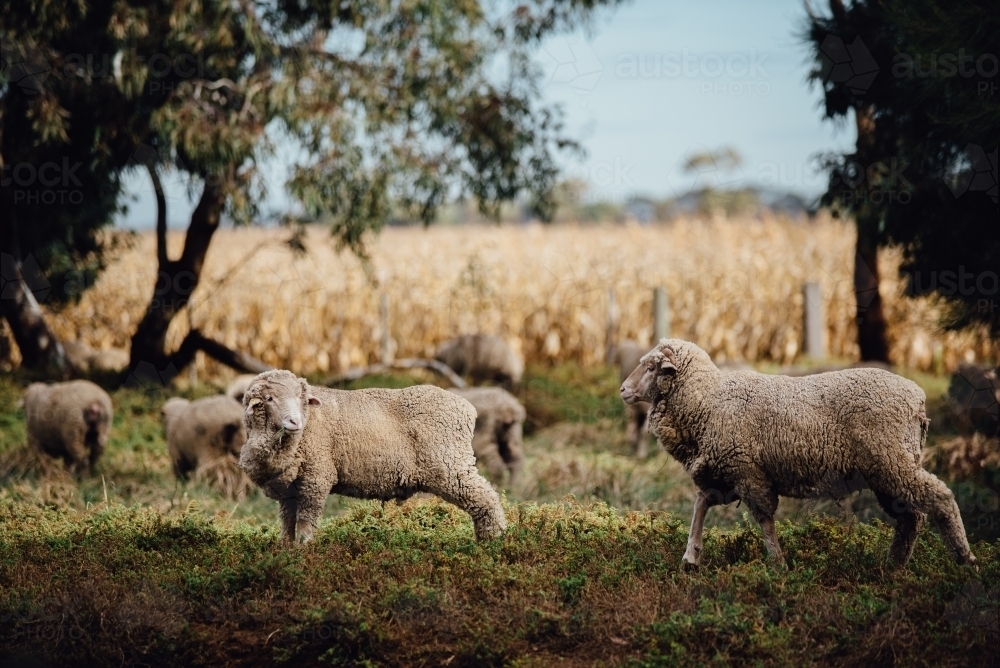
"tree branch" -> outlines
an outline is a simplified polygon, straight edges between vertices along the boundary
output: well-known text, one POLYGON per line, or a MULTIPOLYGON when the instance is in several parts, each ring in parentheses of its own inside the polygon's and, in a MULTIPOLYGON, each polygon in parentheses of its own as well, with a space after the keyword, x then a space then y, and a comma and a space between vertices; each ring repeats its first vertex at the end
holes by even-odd
POLYGON ((150 159, 146 164, 154 189, 156 199, 157 209, 156 237, 157 241, 157 257, 160 270, 164 270, 169 262, 167 250, 166 232, 167 234, 166 205, 165 196, 163 190, 154 162, 150 159))
POLYGON ((170 356, 170 362, 178 369, 182 369, 194 361, 195 353, 200 350, 217 361, 230 367, 239 372, 257 374, 274 368, 246 353, 236 351, 213 339, 204 336, 199 330, 193 329, 187 335, 178 350, 170 356))

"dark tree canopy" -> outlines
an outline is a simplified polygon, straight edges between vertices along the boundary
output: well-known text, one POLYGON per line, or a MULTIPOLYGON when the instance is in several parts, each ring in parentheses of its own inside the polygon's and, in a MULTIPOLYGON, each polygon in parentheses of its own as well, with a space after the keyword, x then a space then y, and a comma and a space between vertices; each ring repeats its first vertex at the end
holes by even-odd
POLYGON ((807 35, 816 62, 810 78, 823 87, 826 118, 845 119, 853 109, 859 124, 859 142, 854 153, 829 158, 830 184, 824 200, 858 219, 859 235, 872 234, 879 244, 898 243, 907 250, 902 269, 914 294, 938 293, 952 306, 948 324, 955 327, 984 322, 1000 335, 1000 229, 997 200, 997 148, 1000 141, 1000 80, 996 48, 1000 25, 1000 14, 990 2, 951 3, 940 0, 867 0, 844 7, 839 0, 832 0, 830 16, 810 16, 807 35))
POLYGON ((352 2, 221 0, 24 1, 0 0, 3 67, 0 89, 0 157, 4 171, 2 206, 4 251, 21 260, 30 256, 53 284, 52 297, 72 297, 86 280, 59 281, 59 272, 100 269, 104 238, 98 232, 121 206, 121 179, 126 170, 148 170, 158 201, 161 275, 194 274, 185 293, 158 295, 133 340, 133 349, 156 366, 165 362, 160 346, 170 320, 197 284, 207 246, 224 215, 239 223, 254 221, 269 188, 287 187, 311 215, 332 218, 334 236, 360 254, 366 232, 377 230, 397 210, 429 223, 444 200, 457 195, 472 195, 486 214, 497 214, 503 203, 525 195, 541 218, 553 215, 557 151, 576 148, 563 132, 558 109, 538 105, 539 73, 530 58, 542 37, 586 22, 598 6, 617 4, 618 0, 530 0, 512 5, 466 0, 356 0, 352 2), (198 199, 181 259, 165 257, 165 203, 158 174, 172 168, 187 177, 198 199), (288 184, 265 183, 259 168, 281 142, 293 146, 298 157, 288 184), (49 163, 67 167, 44 172, 65 177, 69 185, 38 177, 49 163))

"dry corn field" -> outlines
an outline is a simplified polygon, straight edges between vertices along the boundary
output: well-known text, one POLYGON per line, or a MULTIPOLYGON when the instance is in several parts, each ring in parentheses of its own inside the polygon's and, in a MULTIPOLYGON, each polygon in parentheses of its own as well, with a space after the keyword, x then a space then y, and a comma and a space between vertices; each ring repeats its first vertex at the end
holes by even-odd
MULTIPOLYGON (((398 357, 430 356, 438 343, 457 334, 480 331, 501 333, 532 362, 572 361, 584 364, 601 363, 605 353, 609 290, 613 290, 618 314, 615 337, 652 338, 652 288, 665 286, 669 298, 672 335, 696 341, 717 359, 789 363, 802 353, 802 282, 813 279, 821 282, 830 355, 847 359, 857 358, 852 281, 854 234, 851 224, 822 217, 808 224, 775 219, 683 220, 664 225, 450 226, 387 229, 369 242, 370 263, 364 264, 347 251, 339 252, 325 228, 309 230, 306 255, 296 256, 282 243, 289 231, 262 228, 220 231, 213 240, 201 286, 192 294, 184 316, 175 320, 169 339, 177 346, 190 323, 233 348, 247 351, 268 363, 303 373, 333 374, 381 358, 380 296, 388 296, 390 332, 398 357)), ((51 317, 58 335, 81 339, 97 347, 126 347, 157 280, 153 234, 141 234, 131 248, 122 252, 83 299, 51 317)), ((883 252, 880 266, 892 354, 897 363, 917 369, 950 369, 963 360, 996 357, 996 347, 983 332, 943 333, 937 325, 939 312, 933 300, 904 298, 896 270, 899 253, 883 252)), ((199 354, 199 371, 212 375, 221 370, 199 354)), ((169 240, 172 256, 179 254, 184 238, 177 232, 169 240)))

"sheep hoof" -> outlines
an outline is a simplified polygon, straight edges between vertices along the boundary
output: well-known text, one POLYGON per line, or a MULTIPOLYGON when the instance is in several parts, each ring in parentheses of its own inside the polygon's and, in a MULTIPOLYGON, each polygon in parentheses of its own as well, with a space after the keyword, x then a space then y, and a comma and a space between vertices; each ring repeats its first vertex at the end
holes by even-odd
POLYGON ((688 572, 697 572, 699 569, 699 564, 693 561, 689 561, 686 557, 682 562, 681 566, 683 571, 688 572))

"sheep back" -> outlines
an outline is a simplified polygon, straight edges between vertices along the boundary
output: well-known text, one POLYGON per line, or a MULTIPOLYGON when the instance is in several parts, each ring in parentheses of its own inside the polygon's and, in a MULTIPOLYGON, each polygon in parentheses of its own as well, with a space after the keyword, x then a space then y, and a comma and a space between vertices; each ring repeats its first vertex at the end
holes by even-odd
POLYGON ((480 387, 476 388, 454 388, 449 391, 469 401, 477 411, 474 436, 472 444, 477 461, 482 464, 493 479, 501 479, 505 471, 510 471, 510 483, 514 481, 523 464, 523 423, 526 418, 526 412, 523 405, 512 395, 499 387, 480 387))
POLYGON ((176 476, 182 477, 201 466, 223 457, 238 457, 246 438, 241 405, 228 397, 220 395, 189 402, 183 399, 174 398, 165 403, 161 411, 163 416, 169 452, 176 476))
POLYGON ((494 335, 480 334, 472 334, 458 337, 442 344, 435 353, 435 359, 449 366, 458 374, 471 377, 475 383, 493 381, 509 385, 519 383, 524 369, 523 361, 503 338, 494 335))
POLYGON ((475 456, 472 448, 476 411, 472 404, 460 397, 434 386, 423 385, 397 390, 376 388, 350 391, 310 387, 310 391, 324 403, 310 408, 300 447, 307 457, 324 454, 335 472, 336 483, 331 492, 361 498, 406 498, 420 489, 428 478, 445 477, 449 471, 475 465, 475 456))
POLYGON ((28 441, 30 445, 51 456, 64 459, 71 470, 77 473, 89 471, 106 447, 110 426, 113 420, 113 406, 111 398, 104 390, 92 382, 83 379, 49 385, 34 383, 26 390, 23 400, 28 441))

